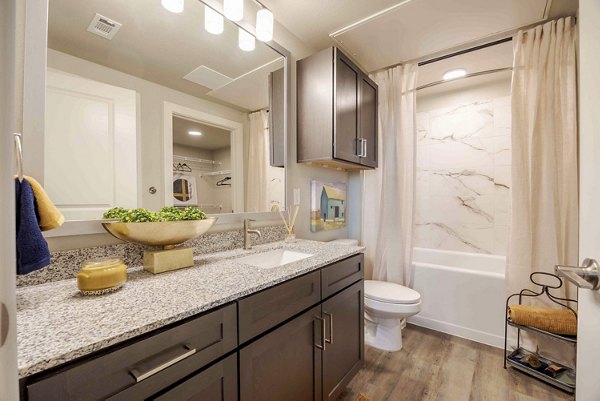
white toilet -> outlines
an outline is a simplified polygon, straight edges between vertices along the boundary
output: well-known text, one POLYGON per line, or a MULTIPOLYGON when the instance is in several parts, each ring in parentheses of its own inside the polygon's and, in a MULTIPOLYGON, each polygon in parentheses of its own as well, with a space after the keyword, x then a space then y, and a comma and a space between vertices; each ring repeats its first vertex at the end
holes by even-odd
MULTIPOLYGON (((365 344, 382 350, 394 352, 402 349, 402 330, 405 326, 407 318, 421 312, 421 295, 416 291, 398 284, 388 282, 369 280, 365 280, 364 297, 365 315, 365 344)), ((358 240, 345 239, 332 242, 358 246, 358 240)))

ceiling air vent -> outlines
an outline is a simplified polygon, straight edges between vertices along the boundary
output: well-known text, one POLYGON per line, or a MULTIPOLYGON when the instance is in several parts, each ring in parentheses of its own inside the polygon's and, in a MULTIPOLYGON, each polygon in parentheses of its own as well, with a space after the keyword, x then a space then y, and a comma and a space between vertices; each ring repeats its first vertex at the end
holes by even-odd
POLYGON ((113 38, 120 28, 121 28, 122 24, 99 14, 96 14, 87 29, 87 31, 95 34, 109 40, 113 38))

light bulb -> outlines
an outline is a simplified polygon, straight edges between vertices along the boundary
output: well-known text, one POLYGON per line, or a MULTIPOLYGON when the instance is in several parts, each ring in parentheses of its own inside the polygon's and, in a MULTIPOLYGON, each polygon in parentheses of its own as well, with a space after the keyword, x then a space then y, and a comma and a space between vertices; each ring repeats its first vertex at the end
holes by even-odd
POLYGON ((274 23, 273 14, 270 10, 264 8, 257 11, 256 22, 256 37, 260 40, 265 42, 273 40, 273 27, 274 23))
POLYGON ((223 16, 211 8, 205 5, 205 30, 210 33, 215 35, 223 33, 224 28, 224 21, 223 16))
POLYGON ((161 3, 164 8, 171 12, 175 13, 179 13, 183 12, 184 8, 184 0, 161 0, 161 3))
POLYGON ((202 132, 194 130, 190 130, 189 132, 188 130, 188 134, 192 136, 201 136, 202 134, 202 132))
POLYGON ((255 37, 241 28, 239 28, 239 36, 238 34, 239 45, 240 49, 244 51, 253 51, 255 48, 255 37))
POLYGON ((224 0, 224 13, 225 17, 232 21, 238 21, 242 20, 244 11, 244 0, 224 0))
POLYGON ((443 76, 443 80, 450 80, 463 77, 467 74, 465 69, 455 69, 453 70, 447 71, 443 76))

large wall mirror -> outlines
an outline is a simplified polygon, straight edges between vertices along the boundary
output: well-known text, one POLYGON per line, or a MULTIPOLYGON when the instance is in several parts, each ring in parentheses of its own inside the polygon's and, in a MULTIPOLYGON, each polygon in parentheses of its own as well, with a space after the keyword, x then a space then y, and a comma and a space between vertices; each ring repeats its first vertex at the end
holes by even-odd
POLYGON ((173 13, 164 8, 159 0, 48 0, 47 58, 44 131, 40 141, 25 133, 25 159, 32 163, 26 171, 37 176, 68 222, 98 220, 106 209, 116 206, 131 208, 142 207, 155 210, 163 206, 198 206, 210 214, 270 212, 286 208, 286 144, 289 59, 287 51, 274 42, 261 42, 250 35, 252 20, 236 24, 224 18, 220 26, 219 2, 187 0, 183 12, 173 13))

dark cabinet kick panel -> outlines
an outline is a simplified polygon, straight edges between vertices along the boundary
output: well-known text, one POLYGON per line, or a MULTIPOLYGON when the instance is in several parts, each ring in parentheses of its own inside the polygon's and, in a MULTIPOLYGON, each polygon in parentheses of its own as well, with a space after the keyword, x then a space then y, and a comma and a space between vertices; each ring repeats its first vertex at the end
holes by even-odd
POLYGON ((291 280, 249 296, 238 301, 239 321, 239 342, 242 344, 314 305, 320 301, 321 294, 320 283, 320 271, 315 271, 291 280))
POLYGON ((234 354, 221 361, 180 384, 176 386, 171 390, 159 396, 151 399, 154 401, 173 401, 177 400, 184 401, 238 401, 237 370, 237 355, 234 354))
POLYGON ((378 88, 375 82, 338 48, 329 48, 297 62, 297 162, 302 163, 313 163, 331 167, 350 169, 369 169, 378 167, 378 105, 378 88))
POLYGON ((198 366, 204 366, 237 347, 237 328, 235 303, 200 316, 192 320, 138 341, 117 350, 81 363, 37 382, 26 385, 28 401, 103 400, 130 400, 148 397, 198 369, 198 366))

